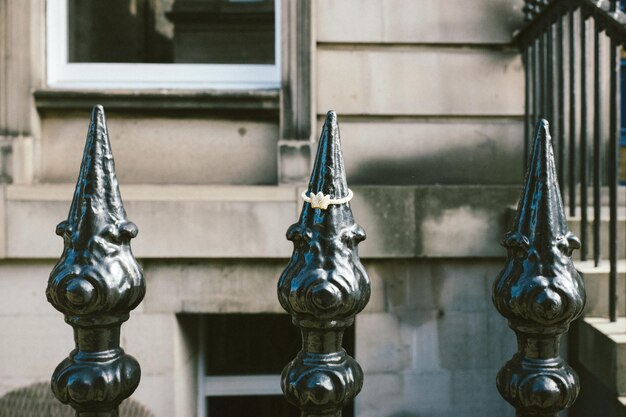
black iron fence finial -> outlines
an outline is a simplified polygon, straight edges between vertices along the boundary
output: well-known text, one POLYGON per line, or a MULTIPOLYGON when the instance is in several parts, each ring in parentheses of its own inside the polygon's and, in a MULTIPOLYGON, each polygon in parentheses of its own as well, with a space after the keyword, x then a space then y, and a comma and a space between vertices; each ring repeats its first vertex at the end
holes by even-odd
POLYGON ((58 365, 52 377, 52 388, 55 395, 61 402, 70 404, 76 411, 78 416, 117 417, 119 403, 132 394, 140 382, 140 367, 136 360, 120 348, 120 325, 128 319, 130 311, 140 303, 145 293, 145 284, 142 271, 131 251, 129 240, 137 235, 137 227, 127 219, 120 195, 103 109, 97 105, 93 110, 79 176, 67 221, 61 222, 56 231, 64 240, 64 251, 51 273, 46 293, 49 302, 65 316, 65 321, 74 328, 76 347, 65 360, 58 365))
POLYGON ((508 320, 518 339, 518 351, 508 363, 498 373, 497 386, 501 395, 516 408, 518 417, 556 417, 558 412, 573 405, 579 391, 578 377, 559 355, 560 338, 568 329, 570 323, 582 313, 585 303, 585 293, 581 277, 574 267, 571 257, 573 250, 580 248, 580 243, 577 237, 568 229, 556 173, 553 150, 547 121, 541 120, 538 125, 529 167, 526 176, 526 183, 521 197, 512 231, 507 234, 503 242, 508 252, 506 265, 495 282, 493 289, 493 302, 500 313, 508 320))
POLYGON ((299 220, 287 230, 287 238, 294 243, 293 256, 278 282, 278 298, 283 308, 292 315, 294 324, 302 331, 303 346, 296 358, 283 369, 281 384, 287 399, 302 410, 302 417, 340 417, 342 408, 359 393, 363 382, 363 375, 360 365, 342 349, 342 339, 345 329, 353 324, 355 316, 368 304, 371 283, 358 257, 357 244, 366 238, 363 229, 354 221, 349 201, 352 194, 347 185, 336 115, 333 111, 327 113, 308 190, 303 196, 305 201, 299 220))

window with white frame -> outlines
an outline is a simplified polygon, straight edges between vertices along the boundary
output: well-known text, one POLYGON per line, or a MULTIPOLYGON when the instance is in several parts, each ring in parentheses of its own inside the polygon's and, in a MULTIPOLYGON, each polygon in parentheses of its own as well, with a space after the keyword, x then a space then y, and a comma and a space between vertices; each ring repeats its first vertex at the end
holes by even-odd
POLYGON ((278 88, 280 84, 280 4, 277 0, 47 0, 47 83, 49 87, 90 89, 161 88, 243 89, 278 88))
MULTIPOLYGON (((209 314, 200 316, 199 325, 199 337, 198 384, 199 390, 198 417, 300 417, 300 411, 295 407, 287 403, 280 388, 280 374, 284 366, 296 356, 301 347, 300 331, 292 324, 291 317, 285 314, 209 314)), ((354 326, 346 330, 344 345, 349 354, 354 354, 354 326)), ((353 408, 351 404, 343 412, 344 417, 354 417, 353 408)))

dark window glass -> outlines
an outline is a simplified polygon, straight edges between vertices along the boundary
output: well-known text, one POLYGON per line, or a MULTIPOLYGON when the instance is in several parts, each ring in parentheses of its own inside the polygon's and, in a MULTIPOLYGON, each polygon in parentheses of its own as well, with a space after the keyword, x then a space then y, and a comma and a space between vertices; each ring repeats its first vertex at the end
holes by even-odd
MULTIPOLYGON (((301 337, 299 329, 293 325, 290 317, 286 314, 213 314, 205 316, 205 353, 206 375, 236 375, 275 374, 280 373, 285 365, 294 358, 301 348, 301 337)), ((343 343, 349 354, 354 355, 354 326, 346 330, 343 343)))
MULTIPOLYGON (((295 357, 301 348, 301 338, 299 329, 292 324, 291 317, 286 314, 209 314, 204 316, 205 374, 211 376, 269 374, 280 374, 285 365, 295 357)), ((225 396, 221 397, 207 397, 207 412, 209 417, 300 417, 299 410, 287 403, 282 396, 225 396)), ((343 344, 350 355, 355 356, 355 340, 354 325, 345 330, 343 344)), ((343 417, 353 417, 353 403, 344 408, 343 417)))
POLYGON ((275 33, 274 0, 68 0, 68 12, 69 62, 111 63, 207 63, 230 64, 275 64, 275 33))
POLYGON ((207 397, 207 405, 208 417, 300 417, 300 410, 290 404, 281 396, 227 396, 223 397, 207 397))
POLYGON ((292 324, 289 315, 269 314, 230 314, 226 315, 205 315, 205 353, 206 375, 238 375, 271 374, 280 373, 283 367, 294 358, 300 349, 301 344, 300 331, 292 324))

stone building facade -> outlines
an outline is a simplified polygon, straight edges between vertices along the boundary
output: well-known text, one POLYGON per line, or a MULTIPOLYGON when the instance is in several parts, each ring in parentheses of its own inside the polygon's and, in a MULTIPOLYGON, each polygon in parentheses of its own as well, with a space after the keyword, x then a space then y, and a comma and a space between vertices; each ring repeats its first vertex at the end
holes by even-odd
POLYGON ((300 198, 325 112, 332 109, 338 112, 348 179, 354 192, 353 213, 368 235, 359 252, 372 280, 372 299, 354 328, 354 351, 365 372, 365 385, 355 404, 356 417, 513 416, 514 412, 495 391, 495 373, 515 350, 515 337, 491 304, 491 286, 504 261, 505 250, 498 245, 508 225, 508 207, 516 202, 522 185, 523 69, 519 52, 510 44, 513 31, 521 26, 521 1, 491 0, 460 1, 398 0, 280 0, 280 81, 277 87, 258 89, 56 87, 48 81, 47 27, 55 23, 46 11, 55 0, 0 0, 0 138, 3 152, 0 194, 0 353, 0 394, 49 378, 55 366, 74 347, 70 328, 44 298, 47 277, 63 246, 53 230, 66 217, 80 163, 91 105, 104 104, 122 193, 129 218, 140 227, 132 249, 143 265, 148 287, 146 298, 123 327, 122 346, 142 363, 142 381, 133 398, 150 408, 156 417, 196 417, 211 380, 202 379, 201 324, 204 318, 232 314, 284 314, 276 298, 276 282, 292 251, 283 234, 296 219, 302 203, 300 198))

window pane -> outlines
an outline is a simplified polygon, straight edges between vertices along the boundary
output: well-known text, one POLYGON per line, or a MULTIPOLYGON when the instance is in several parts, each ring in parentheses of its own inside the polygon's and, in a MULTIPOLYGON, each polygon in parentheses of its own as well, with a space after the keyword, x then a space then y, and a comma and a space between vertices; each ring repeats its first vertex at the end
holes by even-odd
POLYGON ((292 324, 289 315, 269 314, 231 314, 227 315, 208 315, 205 320, 206 326, 205 355, 206 375, 279 374, 285 365, 295 357, 301 346, 300 331, 292 324))
POLYGON ((274 0, 68 0, 69 62, 116 63, 205 63, 228 64, 275 64, 275 33, 274 0))
MULTIPOLYGON (((286 314, 211 314, 205 316, 205 369, 206 375, 243 375, 266 374, 279 374, 287 363, 295 357, 301 348, 301 337, 299 329, 292 324, 291 317, 286 314)), ((349 354, 354 355, 354 325, 345 331, 343 343, 349 354)))
MULTIPOLYGON (((301 338, 299 329, 292 324, 291 317, 285 314, 209 314, 204 316, 204 348, 205 374, 215 376, 267 374, 279 374, 285 365, 295 357, 301 347, 301 338)), ((206 408, 208 417, 300 417, 299 410, 286 402, 283 396, 225 396, 207 397, 206 408)), ((343 343, 348 353, 354 357, 355 330, 352 326, 345 331, 343 343)), ((343 417, 354 417, 354 405, 351 401, 343 410, 343 417)))

